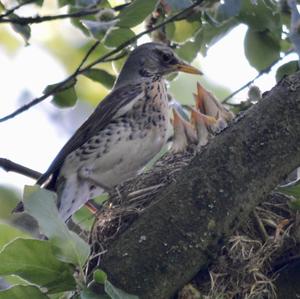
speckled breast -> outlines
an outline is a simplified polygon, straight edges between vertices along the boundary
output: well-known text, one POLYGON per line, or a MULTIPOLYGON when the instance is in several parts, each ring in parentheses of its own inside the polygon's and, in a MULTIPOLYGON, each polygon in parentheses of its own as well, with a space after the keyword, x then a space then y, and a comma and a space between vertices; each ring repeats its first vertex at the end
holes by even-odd
POLYGON ((115 119, 108 125, 89 140, 84 145, 68 156, 60 174, 66 176, 72 172, 86 168, 97 177, 97 181, 101 182, 101 185, 111 188, 136 175, 162 148, 166 142, 167 138, 167 131, 169 124, 169 111, 166 87, 163 81, 159 80, 153 82, 149 80, 143 83, 143 94, 127 113, 115 119))

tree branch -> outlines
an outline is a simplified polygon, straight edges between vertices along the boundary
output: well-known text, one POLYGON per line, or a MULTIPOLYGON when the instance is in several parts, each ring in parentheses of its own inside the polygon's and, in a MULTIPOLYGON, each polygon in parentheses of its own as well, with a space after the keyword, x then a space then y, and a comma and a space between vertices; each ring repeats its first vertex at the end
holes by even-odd
MULTIPOLYGON (((206 268, 223 244, 224 238, 230 235, 247 217, 251 212, 283 178, 300 164, 300 72, 281 81, 255 105, 229 127, 217 136, 176 175, 175 180, 148 199, 153 203, 120 235, 107 241, 107 252, 101 258, 99 267, 108 274, 108 279, 116 286, 143 299, 153 298, 160 299, 170 298, 180 288, 194 277, 199 270, 206 268)), ((93 231, 96 240, 100 240, 103 229, 103 219, 100 213, 98 222, 93 231)), ((134 183, 141 181, 140 176, 134 183)))
POLYGON ((16 163, 8 159, 2 158, 0 158, 0 168, 1 168, 8 172, 13 172, 29 177, 34 179, 38 179, 42 174, 39 172, 26 167, 16 163))
POLYGON ((90 48, 87 52, 86 54, 77 68, 74 73, 77 74, 79 73, 82 66, 84 65, 88 58, 100 43, 100 42, 98 39, 90 48))
POLYGON ((15 24, 24 25, 34 24, 41 23, 46 21, 50 21, 69 18, 79 18, 85 16, 93 15, 98 13, 101 9, 91 9, 87 10, 83 10, 76 12, 64 14, 52 15, 41 16, 31 17, 19 17, 21 16, 9 18, 4 18, 3 15, 0 19, 0 23, 11 23, 15 24))
MULTIPOLYGON (((19 108, 13 112, 1 118, 0 117, 0 122, 3 122, 12 118, 20 114, 41 102, 59 90, 66 84, 72 81, 78 75, 84 73, 88 69, 100 63, 106 62, 110 58, 115 54, 117 54, 121 51, 126 47, 133 43, 146 34, 150 33, 171 22, 175 20, 181 16, 193 10, 197 6, 201 4, 204 0, 198 0, 190 6, 165 20, 157 25, 144 31, 143 31, 132 38, 123 43, 113 50, 105 54, 98 59, 92 62, 85 67, 80 68, 76 68, 76 71, 64 80, 57 84, 56 88, 47 93, 40 97, 34 99, 25 105, 19 108)), ((79 64, 82 65, 82 63, 79 64)))
POLYGON ((0 15, 0 19, 1 19, 12 14, 18 9, 26 5, 30 4, 34 2, 34 0, 29 0, 22 2, 18 4, 10 9, 7 9, 5 13, 1 14, 0 15))

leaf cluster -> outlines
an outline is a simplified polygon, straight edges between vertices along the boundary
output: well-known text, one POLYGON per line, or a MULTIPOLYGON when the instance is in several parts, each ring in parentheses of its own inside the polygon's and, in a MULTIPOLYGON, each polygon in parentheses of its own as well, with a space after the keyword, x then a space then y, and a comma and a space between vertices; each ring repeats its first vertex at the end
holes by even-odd
POLYGON ((42 189, 37 186, 26 186, 24 190, 24 201, 25 211, 37 221, 41 235, 41 239, 37 239, 7 224, 0 224, 0 276, 5 277, 6 281, 11 283, 11 287, 7 289, 0 291, 0 299, 11 298, 32 298, 37 299, 56 298, 101 299, 108 298, 119 299, 124 298, 133 299, 138 297, 129 295, 113 286, 108 280, 106 274, 99 269, 95 271, 92 279, 88 282, 84 272, 85 266, 90 253, 89 245, 75 233, 70 231, 59 215, 56 206, 56 197, 55 193, 42 189), (100 296, 93 293, 89 286, 96 284, 102 284, 107 295, 100 296), (13 279, 16 275, 18 279, 13 279))
MULTIPOLYGON (((251 0, 202 1, 182 0, 135 0, 114 6, 107 0, 58 0, 58 6, 67 8, 67 13, 62 15, 24 18, 19 13, 19 9, 31 3, 42 8, 44 0, 18 0, 16 7, 7 7, 0 1, 0 23, 10 23, 14 31, 22 36, 28 45, 30 41, 32 24, 61 19, 70 18, 72 25, 84 34, 85 43, 80 49, 86 54, 70 77, 61 82, 49 85, 45 88, 43 96, 38 99, 37 103, 52 95, 54 104, 60 107, 74 106, 78 98, 78 81, 83 77, 98 83, 108 89, 112 88, 117 74, 121 68, 131 47, 136 45, 138 39, 147 35, 153 40, 168 43, 182 59, 192 62, 200 52, 204 57, 211 47, 228 34, 232 29, 241 24, 247 25, 247 32, 244 41, 245 54, 249 64, 262 73, 267 72, 282 56, 294 47, 289 37, 290 30, 291 14, 284 1, 266 0, 257 1, 251 0), (142 31, 142 24, 146 24, 146 30, 142 31)), ((27 187, 24 193, 25 209, 38 223, 40 231, 45 239, 36 239, 6 224, 0 224, 0 273, 13 287, 0 292, 0 298, 79 298, 83 299, 100 298, 134 298, 113 286, 108 280, 105 273, 100 270, 95 271, 93 277, 89 282, 85 275, 84 270, 90 252, 89 245, 77 235, 70 231, 59 218, 55 204, 56 197, 53 193, 34 187, 27 187), (108 295, 96 296, 91 289, 92 284, 102 284, 108 295), (14 275, 18 277, 17 283, 13 281, 14 275)), ((277 69, 276 79, 281 80, 285 75, 293 73, 299 69, 298 60, 286 63, 277 69)), ((292 208, 299 209, 299 185, 281 190, 296 197, 291 203, 292 208)), ((223 53, 226 60, 227 53, 223 53)))
MULTIPOLYGON (((110 66, 100 68, 95 65, 108 61, 99 59, 80 72, 75 73, 63 82, 50 85, 44 91, 45 95, 33 103, 33 106, 49 96, 53 95, 53 103, 61 107, 69 107, 74 105, 78 98, 76 87, 78 82, 77 78, 79 74, 110 89, 116 79, 111 70, 118 72, 122 66, 127 54, 126 47, 135 43, 137 39, 149 33, 152 39, 170 44, 181 58, 189 62, 193 61, 199 53, 206 56, 207 50, 225 36, 234 28, 242 23, 248 27, 244 42, 245 55, 251 65, 260 72, 264 72, 293 47, 289 37, 289 30, 291 19, 291 13, 284 1, 267 0, 259 1, 247 0, 205 1, 152 0, 148 1, 136 0, 113 7, 110 0, 74 0, 70 1, 58 0, 59 7, 66 7, 68 12, 64 15, 37 17, 39 22, 69 17, 73 25, 85 34, 89 45, 94 38, 99 42, 87 58, 95 57, 94 54, 111 57, 110 52, 121 55, 111 58, 110 66), (140 32, 140 26, 142 22, 146 24, 148 30, 140 32), (177 13, 183 11, 180 16, 172 19, 177 13), (155 26, 161 24, 156 30, 151 31, 155 26), (199 3, 199 8, 194 4, 199 3)), ((23 36, 28 44, 30 38, 30 24, 34 22, 34 17, 28 19, 19 16, 16 8, 32 3, 39 6, 43 6, 43 1, 26 1, 18 0, 19 4, 13 8, 6 8, 2 3, 1 7, 4 12, 0 16, 0 20, 11 21, 14 30, 23 36)), ((277 70, 276 79, 279 80, 284 76, 298 70, 297 60, 283 65, 277 70)))

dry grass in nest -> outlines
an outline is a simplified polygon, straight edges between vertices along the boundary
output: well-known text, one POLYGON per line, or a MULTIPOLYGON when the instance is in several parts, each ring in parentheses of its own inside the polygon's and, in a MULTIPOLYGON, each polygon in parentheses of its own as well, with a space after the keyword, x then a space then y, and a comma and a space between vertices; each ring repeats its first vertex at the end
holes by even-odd
POLYGON ((153 200, 154 196, 164 187, 176 180, 177 173, 181 171, 183 167, 187 166, 195 154, 195 151, 191 150, 184 153, 175 155, 171 154, 167 154, 157 161, 154 167, 150 170, 145 172, 138 177, 138 179, 133 179, 118 187, 118 188, 114 193, 110 194, 109 200, 104 205, 97 215, 91 237, 93 242, 98 242, 105 244, 120 233, 124 231, 144 209, 155 203, 153 200))
POLYGON ((192 158, 196 155, 196 151, 192 148, 183 153, 175 154, 168 153, 158 160, 152 168, 135 178, 121 185, 114 193, 110 194, 109 200, 105 203, 97 215, 90 236, 90 241, 92 250, 88 272, 91 272, 93 268, 100 265, 101 255, 106 252, 107 245, 128 227, 146 208, 155 203, 154 197, 161 189, 177 179, 177 175, 184 167, 188 166, 192 158))
MULTIPOLYGON (((276 289, 274 282, 278 274, 272 270, 277 261, 295 247, 295 241, 292 234, 295 229, 295 214, 291 212, 287 204, 287 197, 275 192, 270 194, 265 202, 258 206, 242 227, 229 238, 219 254, 218 258, 209 266, 206 279, 198 275, 178 293, 178 299, 196 299, 200 298, 211 299, 233 299, 276 298, 276 289)), ((181 154, 172 155, 168 154, 161 158, 152 169, 140 175, 138 180, 134 179, 127 182, 111 195, 109 200, 104 205, 97 217, 91 233, 90 239, 92 246, 91 260, 88 271, 89 273, 100 264, 101 257, 106 251, 108 244, 127 228, 146 208, 155 203, 153 200, 157 192, 167 185, 177 180, 177 174, 189 164, 196 153, 192 150, 181 154)))
POLYGON ((264 203, 257 207, 245 224, 228 239, 226 244, 222 249, 219 256, 208 269, 209 277, 204 280, 199 273, 187 287, 193 286, 194 294, 186 296, 186 286, 179 292, 178 299, 195 299, 199 298, 208 299, 247 299, 268 298, 272 299, 276 298, 276 291, 275 282, 278 274, 273 268, 284 255, 288 255, 295 246, 296 242, 293 235, 296 230, 295 221, 295 215, 290 210, 287 204, 287 197, 278 193, 272 193, 264 203))

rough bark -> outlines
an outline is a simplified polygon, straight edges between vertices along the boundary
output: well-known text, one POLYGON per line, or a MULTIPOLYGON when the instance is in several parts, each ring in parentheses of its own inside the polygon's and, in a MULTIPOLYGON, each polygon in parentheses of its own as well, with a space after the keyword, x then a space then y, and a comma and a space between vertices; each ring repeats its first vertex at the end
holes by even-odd
POLYGON ((100 267, 107 272, 109 280, 118 287, 141 298, 169 298, 201 269, 211 261, 212 255, 221 245, 224 237, 229 236, 243 221, 248 215, 286 175, 300 164, 300 73, 283 80, 264 96, 262 100, 209 143, 201 153, 197 154, 188 167, 184 169, 177 181, 167 186, 157 196, 160 200, 150 207, 123 233, 109 244, 107 253, 102 257, 100 267))

